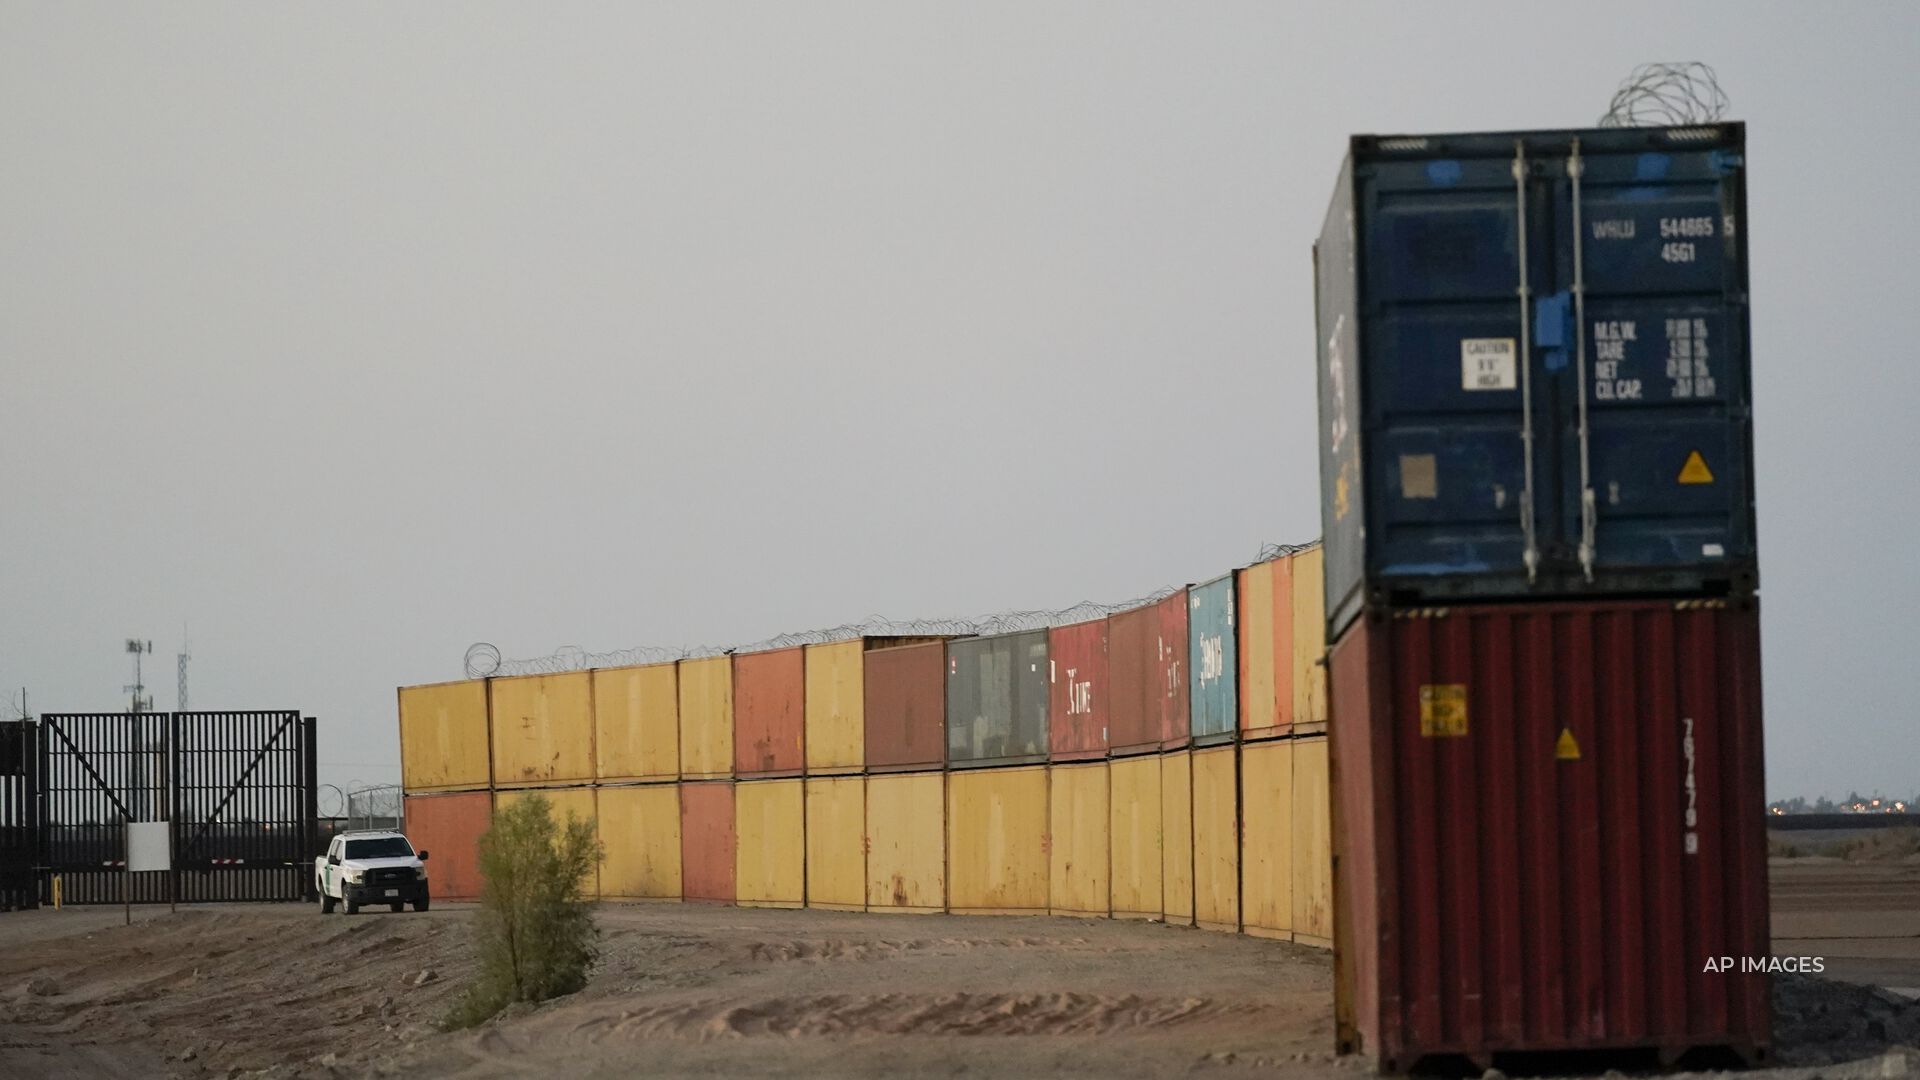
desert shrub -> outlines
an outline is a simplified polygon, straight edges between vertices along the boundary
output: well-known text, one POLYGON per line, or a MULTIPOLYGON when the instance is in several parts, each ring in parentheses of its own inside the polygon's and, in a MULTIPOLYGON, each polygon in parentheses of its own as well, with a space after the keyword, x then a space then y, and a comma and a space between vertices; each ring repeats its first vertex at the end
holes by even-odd
POLYGON ((1779 858, 1801 858, 1805 853, 1798 845, 1777 835, 1769 835, 1769 856, 1779 858))
POLYGON ((479 866, 483 879, 480 907, 474 925, 481 972, 459 997, 445 1023, 451 1029, 479 1024, 514 1002, 537 1002, 581 989, 596 952, 597 929, 581 886, 603 856, 593 825, 569 814, 565 823, 556 822, 548 799, 533 794, 494 814, 490 829, 478 840, 479 866))
POLYGON ((1857 861, 1898 861, 1920 854, 1920 827, 1901 826, 1876 830, 1847 842, 1840 854, 1847 859, 1857 861))

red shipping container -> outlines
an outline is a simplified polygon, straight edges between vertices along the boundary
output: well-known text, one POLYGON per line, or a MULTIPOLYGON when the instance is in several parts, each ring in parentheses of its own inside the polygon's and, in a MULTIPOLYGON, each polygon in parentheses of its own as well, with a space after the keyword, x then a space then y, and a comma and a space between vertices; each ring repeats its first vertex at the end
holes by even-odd
POLYGON ((1190 742, 1190 707, 1186 666, 1189 645, 1187 593, 1181 589, 1158 603, 1112 615, 1108 621, 1108 665, 1112 699, 1108 719, 1111 751, 1116 754, 1140 753, 1184 747, 1190 742))
POLYGON ((682 895, 686 901, 733 903, 736 898, 736 846, 734 785, 731 781, 683 782, 679 789, 681 813, 682 895))
POLYGON ((946 742, 945 710, 947 673, 944 641, 936 641, 870 650, 863 655, 866 766, 871 771, 939 770, 945 762, 946 742))
POLYGON ((1387 1071, 1414 1070, 1425 1057, 1462 1056, 1484 1069, 1502 1052, 1651 1049, 1669 1064, 1690 1050, 1728 1050, 1751 1063, 1766 1060, 1770 1044, 1769 978, 1739 965, 1770 955, 1757 607, 1754 601, 1547 603, 1370 613, 1352 625, 1331 653, 1336 908, 1336 1013, 1341 1049, 1373 1055, 1387 1071), (1733 957, 1734 970, 1716 971, 1718 957, 1733 957))
POLYGON ((416 851, 426 850, 430 897, 435 900, 468 901, 479 898, 482 880, 478 864, 478 841, 491 825, 492 795, 487 791, 453 794, 407 795, 404 800, 405 832, 416 851))
POLYGON ((1049 747, 1052 760, 1080 760, 1104 758, 1107 754, 1109 714, 1108 626, 1105 618, 1049 629, 1049 747))
POLYGON ((733 665, 734 692, 733 696, 735 775, 760 777, 800 775, 804 767, 805 666, 803 649, 797 647, 734 656, 733 665))

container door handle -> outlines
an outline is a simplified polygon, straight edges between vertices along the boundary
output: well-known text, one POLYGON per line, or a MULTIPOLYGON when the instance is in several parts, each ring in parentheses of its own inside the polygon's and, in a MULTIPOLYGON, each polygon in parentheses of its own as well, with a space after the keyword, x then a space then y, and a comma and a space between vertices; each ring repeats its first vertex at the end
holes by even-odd
POLYGON ((1573 281, 1572 285, 1576 330, 1576 365, 1580 482, 1581 529, 1578 555, 1586 583, 1594 581, 1597 504, 1591 479, 1587 369, 1585 345, 1587 324, 1584 313, 1584 279, 1582 201, 1582 176, 1584 168, 1580 152, 1580 141, 1576 137, 1572 142, 1567 168, 1571 186, 1573 249, 1573 281))
POLYGON ((1531 359, 1531 296, 1528 257, 1527 167, 1523 140, 1515 140, 1515 155, 1511 169, 1516 184, 1518 276, 1517 293, 1520 311, 1521 331, 1519 359, 1523 415, 1522 419, 1523 469, 1524 483, 1519 505, 1524 542, 1523 560, 1530 586, 1535 583, 1540 558, 1535 530, 1534 511, 1534 491, 1532 398, 1530 385, 1531 359))

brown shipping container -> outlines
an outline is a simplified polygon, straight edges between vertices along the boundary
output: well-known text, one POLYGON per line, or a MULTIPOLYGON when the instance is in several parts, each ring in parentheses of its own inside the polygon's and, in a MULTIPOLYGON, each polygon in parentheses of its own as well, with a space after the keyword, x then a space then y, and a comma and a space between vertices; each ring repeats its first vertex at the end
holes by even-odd
POLYGON ((1751 1062, 1768 1056, 1771 1017, 1765 973, 1714 970, 1713 958, 1770 955, 1757 607, 1753 601, 1606 602, 1460 607, 1367 615, 1352 624, 1332 651, 1337 1023, 1341 1047, 1370 1055, 1389 1071, 1409 1071, 1426 1057, 1456 1054, 1484 1067, 1502 1052, 1644 1047, 1670 1062, 1692 1048, 1726 1048, 1751 1062))
POLYGON ((1053 760, 1080 760, 1101 758, 1107 755, 1109 678, 1108 673, 1108 631, 1106 618, 1049 629, 1050 719, 1049 731, 1050 755, 1053 760))
POLYGON ((682 877, 683 897, 689 901, 732 903, 736 899, 735 870, 736 848, 734 783, 728 781, 711 782, 684 782, 679 787, 681 813, 682 877))
POLYGON ((899 771, 941 768, 946 747, 945 715, 946 677, 945 645, 940 640, 925 643, 871 650, 864 654, 865 757, 869 771, 899 771))
POLYGON ((492 797, 487 791, 458 794, 407 795, 404 807, 407 836, 417 850, 426 850, 430 897, 435 900, 458 901, 478 899, 482 881, 478 865, 477 841, 490 825, 492 797))
POLYGON ((734 762, 736 776, 766 777, 799 775, 805 764, 803 737, 805 694, 804 652, 799 647, 734 656, 734 762))
POLYGON ((1112 693, 1108 720, 1112 753, 1121 754, 1180 748, 1190 743, 1190 707, 1186 667, 1188 652, 1188 602, 1184 589, 1156 603, 1109 617, 1108 663, 1112 693))

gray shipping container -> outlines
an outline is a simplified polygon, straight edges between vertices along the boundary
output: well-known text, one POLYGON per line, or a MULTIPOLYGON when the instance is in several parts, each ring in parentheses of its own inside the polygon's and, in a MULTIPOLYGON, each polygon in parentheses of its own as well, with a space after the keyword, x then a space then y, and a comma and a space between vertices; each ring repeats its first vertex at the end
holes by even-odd
POLYGON ((961 767, 1045 762, 1048 749, 1048 635, 1044 629, 1020 633, 952 641, 947 645, 947 755, 950 766, 961 767))

